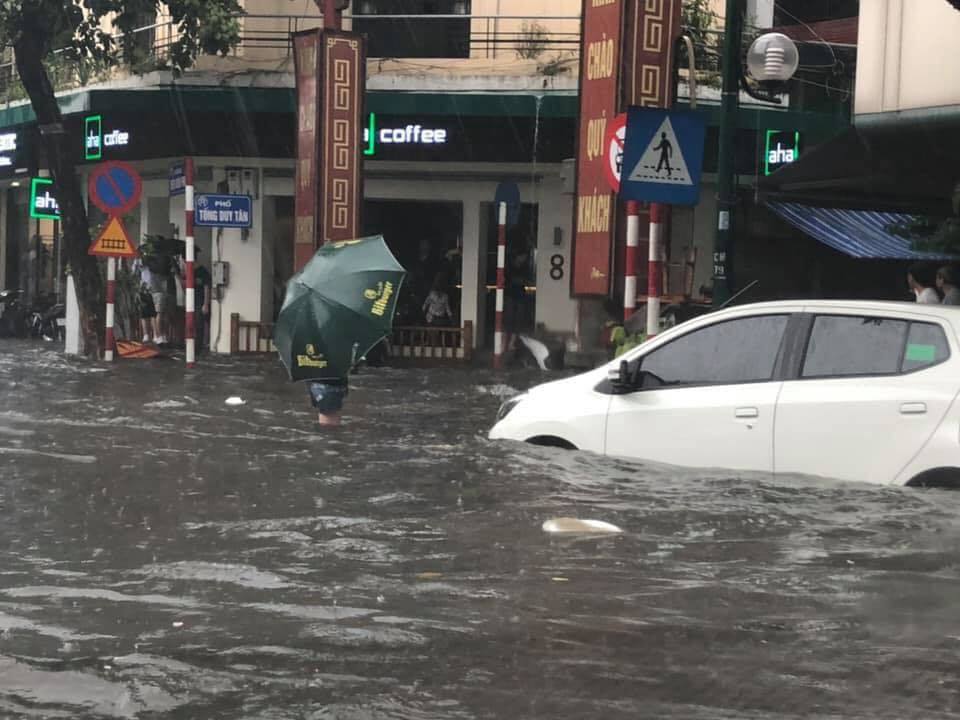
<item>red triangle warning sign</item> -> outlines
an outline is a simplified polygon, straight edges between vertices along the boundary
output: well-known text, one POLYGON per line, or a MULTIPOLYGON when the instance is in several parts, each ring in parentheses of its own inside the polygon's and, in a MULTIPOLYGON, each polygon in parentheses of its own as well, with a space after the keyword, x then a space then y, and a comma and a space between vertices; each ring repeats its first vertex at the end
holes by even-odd
POLYGON ((118 217, 112 217, 88 250, 88 254, 100 256, 127 257, 137 257, 137 250, 133 245, 122 223, 118 217))

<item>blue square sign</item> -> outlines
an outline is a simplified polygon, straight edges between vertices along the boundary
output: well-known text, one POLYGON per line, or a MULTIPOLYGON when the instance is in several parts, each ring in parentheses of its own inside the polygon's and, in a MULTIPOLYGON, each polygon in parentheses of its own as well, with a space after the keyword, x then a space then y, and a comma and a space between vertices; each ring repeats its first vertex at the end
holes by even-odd
POLYGON ((653 108, 633 107, 628 109, 620 194, 622 199, 678 205, 696 205, 699 200, 700 183, 704 148, 705 128, 704 115, 694 111, 671 111, 653 108))

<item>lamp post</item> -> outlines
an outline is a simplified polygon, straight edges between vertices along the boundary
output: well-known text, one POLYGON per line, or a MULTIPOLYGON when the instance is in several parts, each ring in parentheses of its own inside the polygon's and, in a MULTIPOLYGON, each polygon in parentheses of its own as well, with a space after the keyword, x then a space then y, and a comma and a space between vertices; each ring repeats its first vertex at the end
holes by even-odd
MULTIPOLYGON (((726 28, 722 58, 722 80, 717 191, 718 211, 713 257, 713 306, 723 306, 731 296, 734 209, 736 202, 734 155, 740 84, 746 82, 742 72, 740 54, 742 32, 743 0, 726 0, 726 28)), ((762 89, 770 94, 794 75, 799 63, 798 50, 791 39, 779 33, 768 33, 756 39, 751 46, 747 58, 747 68, 751 77, 757 81, 762 89)))

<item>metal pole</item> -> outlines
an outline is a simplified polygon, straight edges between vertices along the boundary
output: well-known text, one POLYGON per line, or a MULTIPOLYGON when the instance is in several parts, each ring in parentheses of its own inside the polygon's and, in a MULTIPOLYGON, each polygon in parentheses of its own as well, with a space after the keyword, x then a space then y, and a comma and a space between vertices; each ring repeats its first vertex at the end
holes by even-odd
POLYGON ((194 274, 195 252, 194 227, 194 164, 192 158, 185 158, 184 162, 185 232, 186 258, 185 277, 185 332, 186 366, 191 369, 195 363, 196 346, 195 329, 195 278, 194 274))
POLYGON ((635 310, 637 295, 637 258, 639 243, 639 201, 627 201, 626 206, 627 219, 626 232, 626 238, 624 294, 624 323, 632 316, 635 310))
POLYGON ((497 263, 495 321, 494 350, 494 369, 501 369, 503 365, 504 341, 504 326, 503 321, 506 249, 506 231, 507 205, 504 201, 498 204, 498 244, 497 263))
POLYGON ((655 336, 659 331, 660 302, 662 279, 662 264, 660 248, 662 244, 666 206, 659 203, 651 203, 650 208, 650 219, 648 263, 648 289, 646 334, 648 338, 655 336))
POLYGON ((340 30, 342 25, 341 20, 341 13, 336 8, 337 4, 336 0, 323 0, 323 9, 322 7, 324 29, 340 30))
POLYGON ((742 0, 726 0, 726 30, 724 40, 722 74, 722 100, 719 132, 718 189, 718 214, 713 256, 713 303, 715 307, 723 304, 729 298, 731 291, 733 243, 733 218, 736 201, 734 147, 737 118, 740 69, 740 52, 742 29, 742 0))
POLYGON ((114 359, 114 349, 115 345, 114 334, 114 315, 116 268, 116 257, 108 257, 107 266, 106 312, 105 345, 104 360, 111 363, 114 359))

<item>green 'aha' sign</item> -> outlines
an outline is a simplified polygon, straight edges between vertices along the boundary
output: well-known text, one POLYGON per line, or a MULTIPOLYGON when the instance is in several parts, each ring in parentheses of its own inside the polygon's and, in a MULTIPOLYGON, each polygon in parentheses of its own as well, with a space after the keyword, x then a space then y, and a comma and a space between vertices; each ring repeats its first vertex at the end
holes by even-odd
POLYGON ((800 131, 766 130, 764 165, 764 174, 769 175, 784 166, 796 161, 800 155, 800 131))

